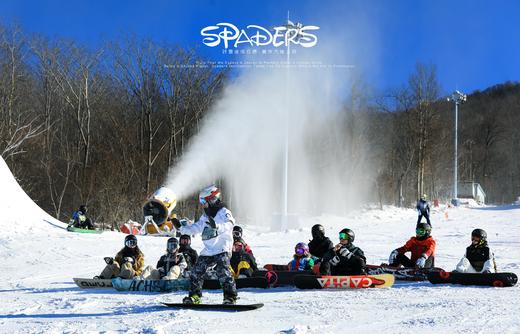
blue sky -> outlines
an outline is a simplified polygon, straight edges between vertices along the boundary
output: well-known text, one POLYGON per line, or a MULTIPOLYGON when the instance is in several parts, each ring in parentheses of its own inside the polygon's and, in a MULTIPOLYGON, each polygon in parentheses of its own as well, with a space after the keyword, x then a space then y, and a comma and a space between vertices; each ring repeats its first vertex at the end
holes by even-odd
POLYGON ((43 34, 49 37, 65 37, 95 47, 128 33, 185 46, 196 47, 208 58, 223 59, 222 49, 205 47, 201 42, 200 29, 221 22, 229 22, 241 27, 252 24, 268 27, 284 22, 288 9, 295 21, 320 26, 318 45, 336 45, 338 52, 334 61, 356 66, 368 84, 379 90, 404 85, 417 62, 430 63, 437 66, 439 80, 445 93, 457 89, 469 92, 509 80, 518 81, 520 72, 520 1, 427 1, 423 0, 407 1, 245 1, 115 1, 106 0, 62 1, 55 0, 43 1, 3 0, 0 4, 0 21, 4 24, 19 23, 26 32, 43 34))

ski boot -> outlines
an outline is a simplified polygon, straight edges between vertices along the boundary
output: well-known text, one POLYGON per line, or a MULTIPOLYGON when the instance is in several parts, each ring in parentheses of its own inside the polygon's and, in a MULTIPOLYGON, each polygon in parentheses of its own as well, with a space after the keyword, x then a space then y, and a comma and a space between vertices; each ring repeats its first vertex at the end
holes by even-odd
POLYGON ((201 297, 197 295, 191 295, 193 296, 188 296, 184 298, 183 299, 183 304, 201 304, 201 297))
POLYGON ((223 305, 235 305, 236 303, 236 299, 237 299, 236 297, 228 296, 229 297, 225 297, 223 301, 223 305))

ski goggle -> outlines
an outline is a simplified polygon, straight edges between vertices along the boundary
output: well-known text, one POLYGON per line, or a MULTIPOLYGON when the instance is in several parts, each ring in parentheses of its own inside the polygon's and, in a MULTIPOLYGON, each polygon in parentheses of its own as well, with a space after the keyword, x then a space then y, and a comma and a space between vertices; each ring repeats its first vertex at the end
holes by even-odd
POLYGON ((177 250, 178 248, 178 243, 174 242, 170 242, 168 243, 167 244, 167 249, 169 252, 173 252, 177 250))
POLYGON ((204 205, 208 203, 205 198, 199 198, 199 203, 202 205, 204 205))
POLYGON ((238 238, 242 236, 242 233, 239 231, 233 231, 233 236, 238 238))
POLYGON ((295 252, 297 255, 301 255, 305 254, 306 250, 305 249, 300 247, 301 248, 295 248, 295 252))
POLYGON ((348 233, 339 233, 339 239, 342 240, 349 240, 349 236, 348 233))
POLYGON ((416 235, 420 236, 424 236, 427 235, 427 230, 423 228, 417 228, 416 231, 416 235))
POLYGON ((137 245, 137 241, 134 239, 130 239, 125 241, 125 246, 129 248, 135 248, 137 245))

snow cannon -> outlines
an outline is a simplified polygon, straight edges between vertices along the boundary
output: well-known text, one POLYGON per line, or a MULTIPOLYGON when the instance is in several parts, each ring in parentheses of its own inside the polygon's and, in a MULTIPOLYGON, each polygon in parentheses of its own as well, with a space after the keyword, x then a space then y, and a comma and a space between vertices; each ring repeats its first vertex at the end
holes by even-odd
POLYGON ((140 234, 170 234, 173 230, 173 225, 169 219, 176 216, 173 211, 177 203, 176 197, 172 190, 165 187, 161 187, 155 191, 143 206, 144 224, 140 234))

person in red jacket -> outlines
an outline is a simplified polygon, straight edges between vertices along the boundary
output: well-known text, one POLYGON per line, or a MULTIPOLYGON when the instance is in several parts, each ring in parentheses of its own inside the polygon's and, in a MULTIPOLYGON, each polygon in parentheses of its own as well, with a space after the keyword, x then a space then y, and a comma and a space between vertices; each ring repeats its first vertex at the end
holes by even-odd
POLYGON ((389 264, 392 266, 398 266, 402 265, 405 267, 430 268, 434 266, 434 258, 436 242, 431 235, 431 227, 429 224, 422 222, 417 225, 416 230, 416 236, 407 241, 405 245, 392 251, 389 258, 389 264), (411 252, 411 257, 409 258, 404 254, 407 252, 411 252))

